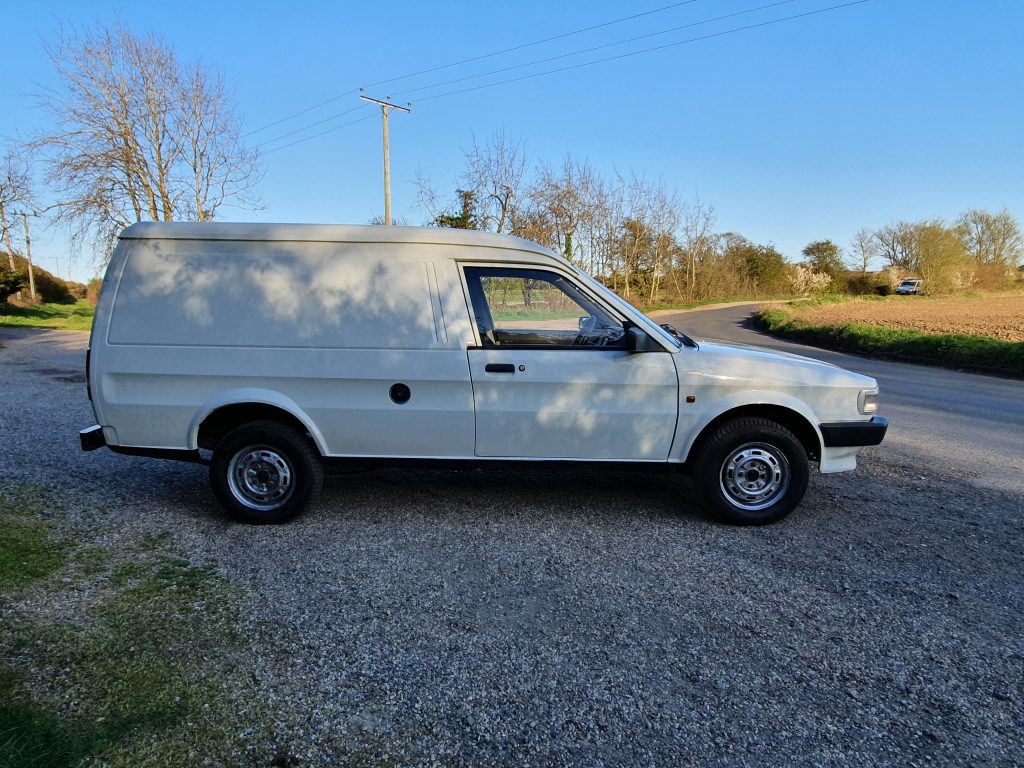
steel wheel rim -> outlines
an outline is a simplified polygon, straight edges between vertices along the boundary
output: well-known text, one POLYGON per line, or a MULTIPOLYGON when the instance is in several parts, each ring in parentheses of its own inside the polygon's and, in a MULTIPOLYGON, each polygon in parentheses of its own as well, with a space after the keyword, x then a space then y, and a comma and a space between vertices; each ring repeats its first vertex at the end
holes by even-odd
POLYGON ((786 493, 790 484, 790 469, 788 460, 783 452, 774 446, 763 443, 749 443, 734 449, 723 462, 720 477, 720 487, 726 499, 734 506, 746 511, 761 511, 771 506, 786 493))
POLYGON ((233 456, 228 466, 227 476, 229 488, 236 501, 248 508, 261 511, 274 510, 284 505, 293 494, 295 485, 294 473, 287 458, 275 449, 265 446, 252 446, 241 449, 233 456))

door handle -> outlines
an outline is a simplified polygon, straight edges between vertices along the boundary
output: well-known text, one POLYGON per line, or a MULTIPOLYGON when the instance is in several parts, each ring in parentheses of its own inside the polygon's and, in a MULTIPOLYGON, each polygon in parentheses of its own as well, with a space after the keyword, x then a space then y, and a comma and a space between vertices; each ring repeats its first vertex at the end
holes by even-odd
POLYGON ((513 364, 503 363, 490 363, 485 365, 485 372, 494 373, 515 373, 515 367, 513 364))

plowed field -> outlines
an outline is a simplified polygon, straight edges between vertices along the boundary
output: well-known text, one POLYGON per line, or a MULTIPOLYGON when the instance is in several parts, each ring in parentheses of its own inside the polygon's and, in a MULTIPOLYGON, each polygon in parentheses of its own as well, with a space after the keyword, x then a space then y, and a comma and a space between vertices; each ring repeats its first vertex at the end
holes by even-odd
POLYGON ((1024 342, 1024 294, 1006 295, 998 295, 966 298, 892 297, 885 300, 854 300, 842 303, 811 308, 790 310, 791 316, 815 325, 839 325, 854 322, 901 329, 910 329, 926 333, 947 333, 981 335, 1012 342, 1024 342))

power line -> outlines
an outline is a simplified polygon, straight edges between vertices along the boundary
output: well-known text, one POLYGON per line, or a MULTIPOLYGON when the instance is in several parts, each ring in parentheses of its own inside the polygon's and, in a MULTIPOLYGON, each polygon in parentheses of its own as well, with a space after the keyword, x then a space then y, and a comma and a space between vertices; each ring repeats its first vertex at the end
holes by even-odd
POLYGON ((265 146, 280 140, 305 131, 343 116, 365 108, 366 104, 360 104, 359 106, 349 109, 329 117, 307 125, 263 142, 260 146, 265 146))
POLYGON ((685 5, 692 4, 698 0, 686 0, 680 2, 587 27, 489 53, 473 57, 449 64, 434 67, 417 72, 377 82, 366 87, 373 87, 384 84, 470 63, 535 46, 602 28, 685 5))
POLYGON ((352 94, 358 92, 358 88, 354 88, 344 93, 328 99, 313 106, 292 114, 243 134, 242 138, 252 135, 312 111, 352 94))
MULTIPOLYGON (((672 4, 557 35, 466 59, 371 83, 365 87, 370 88, 469 63, 557 40, 653 14, 696 2, 698 0, 684 0, 672 4)), ((310 107, 299 111, 243 134, 243 138, 262 131, 308 113, 359 91, 357 87, 310 107)))
POLYGON ((263 154, 270 154, 313 139, 342 129, 373 118, 373 113, 366 116, 321 132, 272 149, 266 150, 263 154))
POLYGON ((395 96, 412 94, 416 92, 444 86, 546 63, 630 43, 679 31, 779 6, 794 3, 798 0, 780 0, 772 3, 671 28, 571 52, 478 74, 397 92, 395 96))
POLYGON ((577 69, 598 64, 619 60, 642 54, 649 53, 691 43, 776 24, 866 3, 870 0, 853 0, 853 1, 825 8, 715 33, 650 48, 550 70, 523 76, 430 96, 419 98, 418 102, 428 101, 506 84, 577 69))
MULTIPOLYGON (((853 1, 789 16, 700 36, 685 40, 559 68, 443 93, 422 97, 416 101, 422 102, 437 99, 563 72, 626 58, 758 28, 764 27, 866 3, 870 0, 851 0, 853 1)), ((432 85, 423 88, 431 88, 506 71, 595 50, 656 35, 661 33, 647 35, 557 57, 528 64, 432 85)), ((269 150, 263 154, 269 154, 327 134, 369 119, 365 117, 269 150)), ((794 0, 781 0, 779 2, 708 20, 714 21, 792 2, 794 0)), ((292 134, 301 132, 340 115, 296 130, 292 134)), ((696 22, 670 31, 697 25, 707 22, 696 22)), ((408 93, 413 91, 399 92, 408 93)))

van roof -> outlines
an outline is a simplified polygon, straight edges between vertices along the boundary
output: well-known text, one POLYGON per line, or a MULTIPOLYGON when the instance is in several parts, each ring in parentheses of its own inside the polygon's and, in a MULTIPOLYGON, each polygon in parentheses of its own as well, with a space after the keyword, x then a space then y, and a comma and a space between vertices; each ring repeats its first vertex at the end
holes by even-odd
POLYGON ((172 239, 195 240, 340 242, 370 242, 416 244, 438 244, 461 245, 519 250, 561 259, 557 254, 536 243, 517 237, 473 230, 449 228, 393 226, 272 223, 237 223, 215 222, 192 223, 180 222, 138 222, 121 231, 119 239, 172 239))

